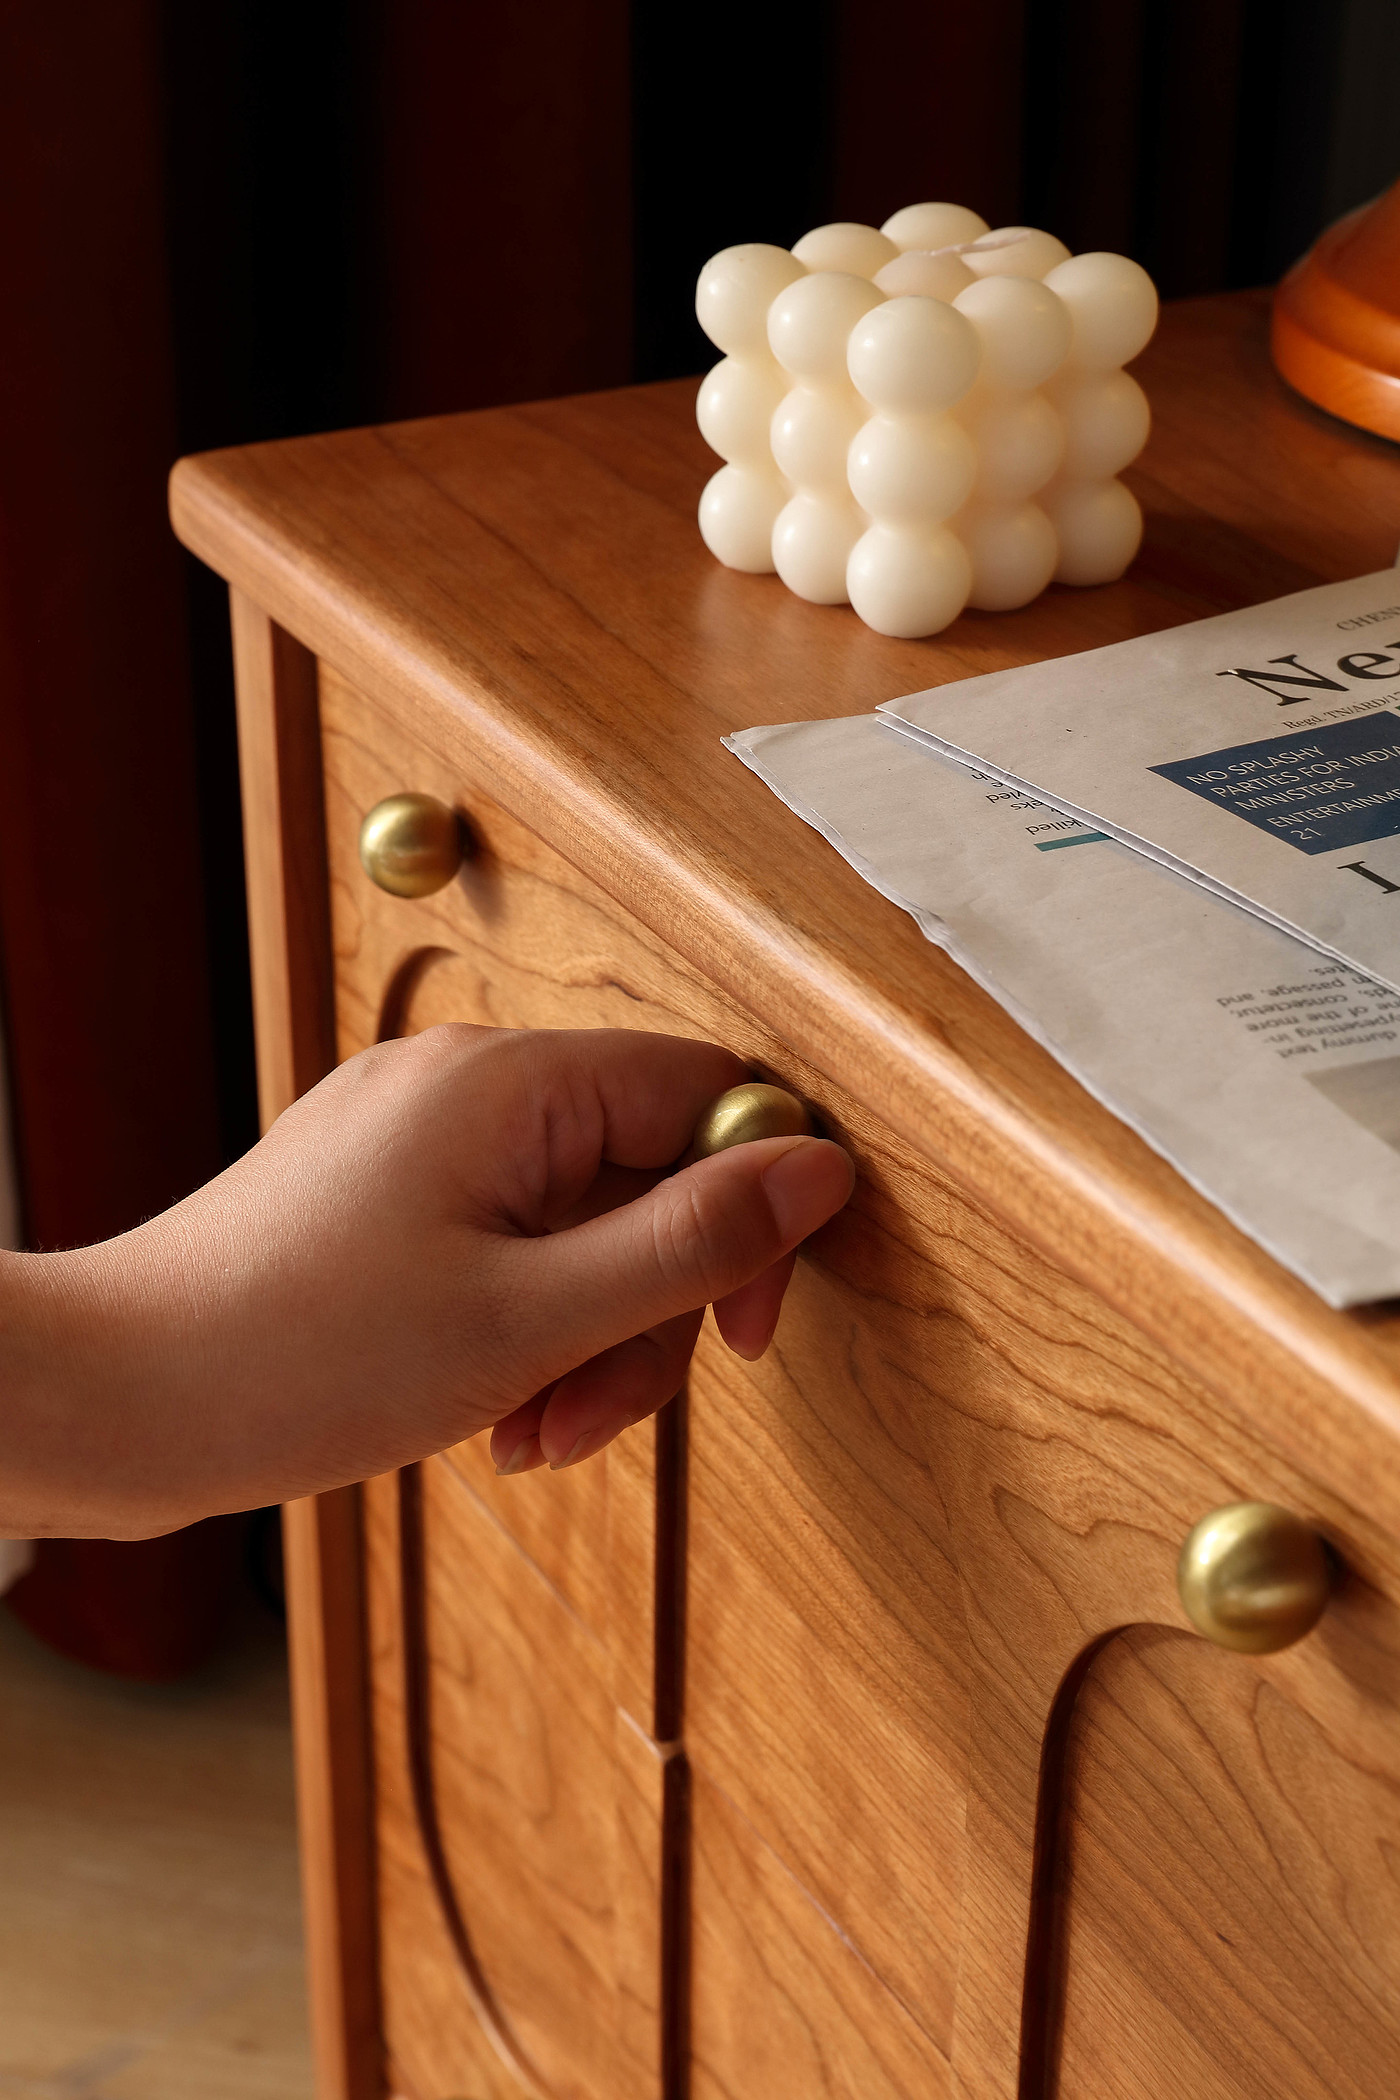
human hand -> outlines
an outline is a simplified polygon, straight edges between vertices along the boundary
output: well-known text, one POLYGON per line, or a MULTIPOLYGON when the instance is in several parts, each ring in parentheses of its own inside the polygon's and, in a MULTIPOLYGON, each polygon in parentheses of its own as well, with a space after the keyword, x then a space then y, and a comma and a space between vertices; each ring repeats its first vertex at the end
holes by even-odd
MULTIPOLYGON (((124 1238, 72 1254, 19 1258, 47 1291, 49 1334, 67 1368, 62 1403, 49 1414, 65 1445, 54 1450, 22 1408, 30 1450, 0 1450, 0 1476, 58 1512, 42 1529, 143 1534, 217 1511, 289 1498, 397 1467, 494 1425, 493 1453, 504 1472, 579 1462, 670 1398, 681 1384, 707 1302, 730 1346, 756 1357, 770 1341, 796 1246, 847 1200, 854 1177, 840 1148, 811 1138, 767 1139, 670 1172, 708 1100, 746 1075, 730 1053, 688 1040, 619 1031, 517 1032, 451 1026, 376 1047, 342 1066, 280 1118, 257 1147, 207 1187, 124 1238)), ((0 1522, 41 1529, 0 1504, 0 1522)))

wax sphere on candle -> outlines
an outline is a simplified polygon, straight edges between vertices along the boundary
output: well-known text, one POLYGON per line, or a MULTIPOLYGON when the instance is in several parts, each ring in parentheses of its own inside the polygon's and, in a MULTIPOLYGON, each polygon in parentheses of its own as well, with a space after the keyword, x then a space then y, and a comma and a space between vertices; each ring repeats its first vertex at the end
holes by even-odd
POLYGON ((772 415, 770 428, 772 455, 779 470, 798 486, 846 498, 847 494, 846 459, 851 442, 867 415, 866 406, 848 385, 841 388, 798 385, 785 393, 772 415))
POLYGON ((706 443, 725 459, 750 460, 763 456, 769 446, 772 417, 787 389, 787 377, 767 355, 761 359, 726 357, 702 381, 697 401, 697 423, 706 443))
POLYGON ((979 385, 960 408, 957 416, 968 432, 977 461, 975 491, 977 501, 1020 502, 1042 488, 1061 467, 1065 444, 1064 424, 1056 410, 1040 391, 1006 394, 990 392, 979 385))
POLYGON ((974 240, 990 231, 986 221, 969 208, 949 203, 926 203, 908 206, 896 212, 882 225, 881 232, 902 252, 908 250, 935 250, 974 240))
POLYGON ((979 610, 1002 611, 1022 606, 1040 594, 1053 578, 1059 557, 1058 538, 1048 515, 1038 502, 1024 501, 1018 504, 989 508, 972 507, 960 516, 955 527, 969 554, 972 576, 968 602, 979 610))
POLYGON ((938 632, 956 618, 966 601, 971 582, 971 561, 961 541, 947 527, 919 528, 876 522, 860 537, 851 552, 845 583, 851 603, 862 620, 878 632, 892 637, 917 638, 938 632))
POLYGON ((957 295, 953 304, 975 327, 981 346, 980 381, 989 386, 1017 390, 1039 387, 1062 362, 1069 348, 1073 324, 1068 310, 1054 292, 1034 279, 1004 276, 982 279, 957 295))
POLYGON ((864 423, 850 445, 846 470, 851 494, 864 510, 895 523, 931 522, 948 517, 966 502, 977 471, 977 455, 967 431, 950 416, 877 416, 864 423))
POLYGON ((1047 283, 1069 310, 1074 328, 1067 361, 1085 370, 1106 371, 1126 363, 1143 348, 1155 328, 1158 312, 1157 292, 1147 272, 1129 258, 1106 252, 1086 252, 1059 264, 1048 276, 1047 283))
POLYGON ((976 276, 1005 276, 1041 279, 1051 270, 1069 258, 1070 250, 1055 237, 1038 229, 1008 227, 996 229, 990 238, 998 240, 1014 234, 1021 237, 1001 245, 969 250, 961 258, 976 276))
POLYGON ((1059 582, 1076 585, 1093 585, 1117 580, 1137 552, 1141 541, 1143 524, 1141 511, 1130 491, 1119 480, 1059 481, 1039 499, 1050 518, 1059 541, 1060 554, 1054 575, 1059 582))
POLYGON ((1002 611, 1035 597, 1049 577, 1089 585, 1119 577, 1140 544, 1141 512, 1116 475, 1139 452, 1150 422, 1143 392, 1121 368, 1145 344, 1156 318, 1156 291, 1136 263, 1107 253, 1073 257, 1054 236, 1035 228, 988 229, 977 213, 949 204, 920 204, 895 213, 881 230, 847 221, 814 228, 791 252, 759 243, 728 249, 708 263, 697 288, 697 313, 726 358, 702 383, 696 407, 701 432, 727 462, 703 492, 700 523, 708 546, 727 565, 757 571, 773 567, 797 595, 831 605, 850 596, 861 618, 884 633, 911 637, 938 632, 969 602, 1002 611))
POLYGON ((874 273, 873 283, 888 296, 915 295, 935 298, 950 302, 962 291, 977 281, 957 256, 951 253, 938 254, 921 251, 909 251, 898 256, 874 273))
POLYGON ((1130 375, 1119 368, 1102 374, 1072 367, 1049 384, 1049 397, 1063 424, 1065 439, 1062 473, 1069 479, 1110 479, 1136 458, 1150 434, 1150 410, 1144 391, 1130 375))
POLYGON ((875 408, 901 414, 933 414, 948 408, 966 393, 976 377, 981 350, 975 329, 953 306, 927 298, 914 296, 892 299, 864 315, 850 333, 847 355, 850 378, 864 398, 875 408))
POLYGON ((812 230, 794 244, 792 254, 807 269, 813 271, 837 271, 870 278, 882 266, 899 253, 895 243, 872 227, 854 222, 834 222, 812 230))
POLYGON ((768 338, 773 354, 788 372, 801 379, 825 383, 848 383, 846 352, 850 333, 862 316, 881 303, 884 296, 866 280, 851 273, 821 273, 805 276, 780 292, 768 310, 768 338))
POLYGON ((852 500, 837 501, 801 490, 782 507, 771 530, 771 562, 788 588, 811 603, 840 604, 847 600, 847 566, 851 551, 866 525, 863 515, 852 500))
POLYGON ((699 512, 700 531, 709 550, 726 566, 751 573, 772 572, 774 565, 772 546, 775 523, 787 499, 788 491, 776 471, 728 464, 712 477, 702 495, 699 512))
POLYGON ((706 336, 729 355, 750 355, 768 350, 766 323, 771 302, 783 288, 805 274, 804 267, 786 250, 768 244, 752 243, 731 247, 713 256, 702 271, 697 284, 696 313, 706 336))

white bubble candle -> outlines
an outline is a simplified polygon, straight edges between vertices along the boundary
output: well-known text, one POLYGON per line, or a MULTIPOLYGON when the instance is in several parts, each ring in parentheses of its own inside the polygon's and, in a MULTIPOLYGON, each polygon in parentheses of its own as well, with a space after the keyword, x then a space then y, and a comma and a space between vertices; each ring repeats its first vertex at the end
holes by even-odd
POLYGON ((1029 602, 1052 580, 1089 585, 1121 576, 1141 540, 1141 512, 1118 476, 1146 442, 1147 399, 1123 366, 1142 349, 1156 323, 1157 299, 1149 277, 1127 258, 1100 253, 1073 257, 1052 235, 1028 228, 991 229, 971 210, 943 203, 898 211, 881 229, 843 222, 815 229, 789 251, 756 243, 721 252, 700 275, 696 308, 706 333, 726 355, 702 384, 697 413, 703 435, 726 463, 703 492, 699 523, 708 547, 728 567, 777 573, 796 594, 817 603, 850 603, 865 622, 883 633, 912 637, 939 632, 967 605, 1001 611, 1029 602))

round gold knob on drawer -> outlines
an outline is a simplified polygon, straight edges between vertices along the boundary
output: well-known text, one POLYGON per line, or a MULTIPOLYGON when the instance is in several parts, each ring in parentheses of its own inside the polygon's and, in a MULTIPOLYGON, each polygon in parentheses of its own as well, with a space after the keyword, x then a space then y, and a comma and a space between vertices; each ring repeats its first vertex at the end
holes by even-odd
POLYGON ((366 873, 380 889, 399 898, 421 898, 442 889, 454 878, 465 856, 464 827, 454 811, 433 796, 407 792, 390 796, 376 804, 364 818, 359 831, 359 855, 366 873))
POLYGON ((764 1082, 748 1082, 724 1092, 706 1108, 692 1136, 695 1155, 704 1158, 741 1143, 782 1136, 812 1135, 812 1121, 802 1102, 786 1090, 764 1082))
POLYGON ((1199 1520, 1187 1537, 1178 1560, 1177 1581, 1182 1606, 1197 1629, 1217 1645, 1245 1653, 1271 1653, 1298 1642, 1315 1626, 1329 1600, 1330 1572, 1324 1545, 1314 1529, 1291 1511, 1268 1503, 1246 1502, 1221 1507, 1199 1520))

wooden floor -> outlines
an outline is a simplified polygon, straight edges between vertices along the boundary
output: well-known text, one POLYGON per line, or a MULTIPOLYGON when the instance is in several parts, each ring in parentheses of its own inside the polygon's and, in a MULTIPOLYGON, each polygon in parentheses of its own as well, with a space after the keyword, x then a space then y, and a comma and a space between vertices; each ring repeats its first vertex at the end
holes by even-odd
POLYGON ((285 1665, 280 1633, 268 1614, 251 1605, 228 1652, 191 1680, 173 1687, 136 1686, 100 1676, 53 1656, 0 1607, 0 2100, 309 2100, 312 2089, 304 2004, 285 1665))

